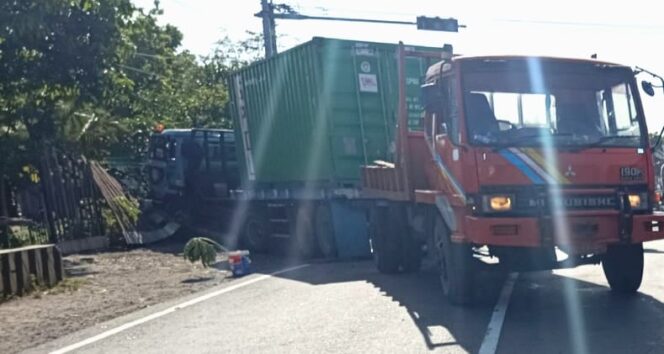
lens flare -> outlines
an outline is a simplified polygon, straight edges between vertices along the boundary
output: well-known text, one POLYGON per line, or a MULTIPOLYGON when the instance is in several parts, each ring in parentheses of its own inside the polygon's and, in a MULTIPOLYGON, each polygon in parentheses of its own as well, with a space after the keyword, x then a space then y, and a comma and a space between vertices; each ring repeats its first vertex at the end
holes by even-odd
MULTIPOLYGON (((227 243, 229 247, 236 248, 239 244, 240 233, 247 217, 250 206, 250 201, 254 195, 255 187, 254 181, 249 178, 244 178, 241 187, 242 193, 234 209, 231 217, 227 243)), ((270 85, 271 89, 267 104, 263 106, 264 109, 257 118, 261 120, 260 124, 272 127, 274 123, 279 102, 279 96, 283 89, 286 78, 286 62, 282 60, 276 63, 276 71, 274 76, 266 78, 266 84, 270 85)), ((245 150, 245 154, 250 154, 255 168, 260 171, 261 166, 263 165, 270 137, 269 132, 273 129, 263 129, 257 138, 251 141, 252 150, 245 150)), ((238 86, 236 92, 245 92, 244 81, 231 82, 238 86)), ((243 109, 236 102, 235 109, 243 109)), ((246 166, 249 171, 253 166, 246 166)), ((239 73, 235 75, 243 75, 239 73)))
MULTIPOLYGON (((312 123, 312 137, 302 137, 308 140, 310 148, 307 154, 304 177, 305 184, 302 193, 303 197, 297 206, 294 235, 297 243, 303 239, 298 239, 300 235, 305 239, 314 237, 313 230, 313 221, 316 205, 315 201, 321 197, 317 190, 323 161, 322 153, 327 142, 328 128, 328 119, 334 119, 330 112, 330 102, 332 95, 332 88, 337 86, 338 77, 337 72, 341 49, 338 43, 334 42, 330 46, 326 47, 323 56, 323 72, 326 79, 319 95, 318 105, 312 123)), ((294 241, 290 252, 291 256, 296 256, 298 250, 297 245, 294 241)))
MULTIPOLYGON (((564 281, 565 303, 570 334, 574 348, 577 353, 588 353, 588 349, 586 341, 585 319, 580 304, 576 283, 572 281, 564 281)), ((551 207, 554 230, 556 230, 557 238, 562 243, 570 244, 570 232, 569 223, 566 216, 560 185, 556 183, 548 183, 548 191, 551 201, 551 207)), ((536 92, 545 92, 545 80, 540 60, 536 58, 529 58, 528 63, 528 67, 531 89, 536 92)), ((545 135, 542 142, 543 155, 548 166, 555 168, 558 166, 557 155, 551 136, 545 135)))

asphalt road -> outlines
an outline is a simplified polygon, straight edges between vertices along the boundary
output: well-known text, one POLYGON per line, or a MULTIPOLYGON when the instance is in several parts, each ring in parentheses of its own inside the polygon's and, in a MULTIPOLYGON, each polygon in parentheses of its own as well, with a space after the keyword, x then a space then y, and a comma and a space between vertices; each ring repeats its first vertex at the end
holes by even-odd
MULTIPOLYGON (((436 274, 426 270, 419 273, 390 276, 379 274, 370 262, 364 262, 320 263, 272 276, 252 275, 204 293, 204 300, 193 296, 182 309, 168 311, 179 302, 165 304, 62 339, 38 348, 33 352, 45 352, 64 348, 77 343, 76 353, 142 353, 295 352, 307 353, 346 352, 368 353, 438 351, 448 353, 479 352, 506 278, 495 275, 485 275, 477 282, 480 289, 479 303, 471 308, 456 308, 447 304, 441 294, 436 274)), ((570 270, 524 274, 519 275, 509 301, 496 353, 664 353, 664 264, 664 243, 649 243, 646 248, 646 274, 641 291, 637 296, 623 297, 610 294, 600 266, 586 266, 570 270)))

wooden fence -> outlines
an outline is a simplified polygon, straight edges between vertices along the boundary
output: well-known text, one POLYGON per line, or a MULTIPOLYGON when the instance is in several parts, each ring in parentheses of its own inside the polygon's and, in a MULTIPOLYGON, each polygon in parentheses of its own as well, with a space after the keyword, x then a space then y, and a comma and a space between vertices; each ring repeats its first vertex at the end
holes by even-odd
POLYGON ((50 243, 56 243, 68 240, 98 236, 104 234, 101 208, 103 201, 93 180, 89 164, 82 155, 62 152, 54 148, 47 148, 42 156, 40 174, 40 181, 42 186, 45 217, 50 243))
POLYGON ((33 289, 34 286, 45 286, 50 287, 56 284, 64 278, 64 272, 61 254, 54 245, 39 245, 5 250, 0 250, 0 293, 6 296, 16 294, 21 295, 33 289))

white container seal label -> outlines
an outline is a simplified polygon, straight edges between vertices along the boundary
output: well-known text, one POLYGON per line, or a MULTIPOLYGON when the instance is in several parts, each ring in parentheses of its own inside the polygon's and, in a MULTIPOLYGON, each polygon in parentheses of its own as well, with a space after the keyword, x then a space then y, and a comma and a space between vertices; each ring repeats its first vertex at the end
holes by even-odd
POLYGON ((359 87, 361 92, 368 92, 377 93, 378 91, 378 87, 377 76, 374 74, 366 74, 362 73, 357 75, 359 75, 359 87))

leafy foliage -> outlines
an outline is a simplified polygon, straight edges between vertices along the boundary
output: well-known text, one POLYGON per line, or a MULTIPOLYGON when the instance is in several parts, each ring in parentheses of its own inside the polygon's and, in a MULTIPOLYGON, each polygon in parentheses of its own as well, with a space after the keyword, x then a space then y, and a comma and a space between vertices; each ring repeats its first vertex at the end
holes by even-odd
POLYGON ((225 251, 224 247, 215 241, 211 239, 203 237, 195 237, 188 241, 184 248, 183 254, 185 259, 193 263, 200 261, 204 267, 208 267, 215 262, 218 251, 225 251))
MULTIPOLYGON (((32 245, 43 244, 48 241, 48 235, 45 229, 38 226, 12 226, 8 228, 9 235, 8 240, 8 248, 15 248, 32 245)), ((0 244, 0 249, 3 248, 0 244)))
POLYGON ((259 36, 252 33, 247 41, 235 43, 226 38, 212 55, 201 59, 181 49, 182 33, 172 25, 160 25, 157 20, 162 13, 157 0, 153 9, 146 11, 135 7, 130 0, 11 0, 0 2, 0 117, 0 155, 11 157, 0 161, 0 174, 16 179, 21 170, 30 162, 34 165, 44 143, 55 144, 78 150, 90 158, 103 159, 112 156, 127 156, 139 160, 144 157, 150 132, 158 121, 169 127, 231 127, 227 112, 228 93, 225 82, 230 72, 257 58, 259 36))
POLYGON ((138 201, 131 197, 122 196, 115 198, 115 202, 129 219, 133 224, 136 224, 140 216, 140 210, 138 201))
MULTIPOLYGON (((134 197, 119 196, 114 199, 114 203, 121 209, 122 214, 127 216, 129 222, 136 226, 141 213, 138 201, 134 197)), ((104 221, 105 230, 107 235, 112 238, 112 240, 120 242, 119 240, 123 238, 122 229, 116 215, 108 206, 102 209, 102 217, 104 221)))

